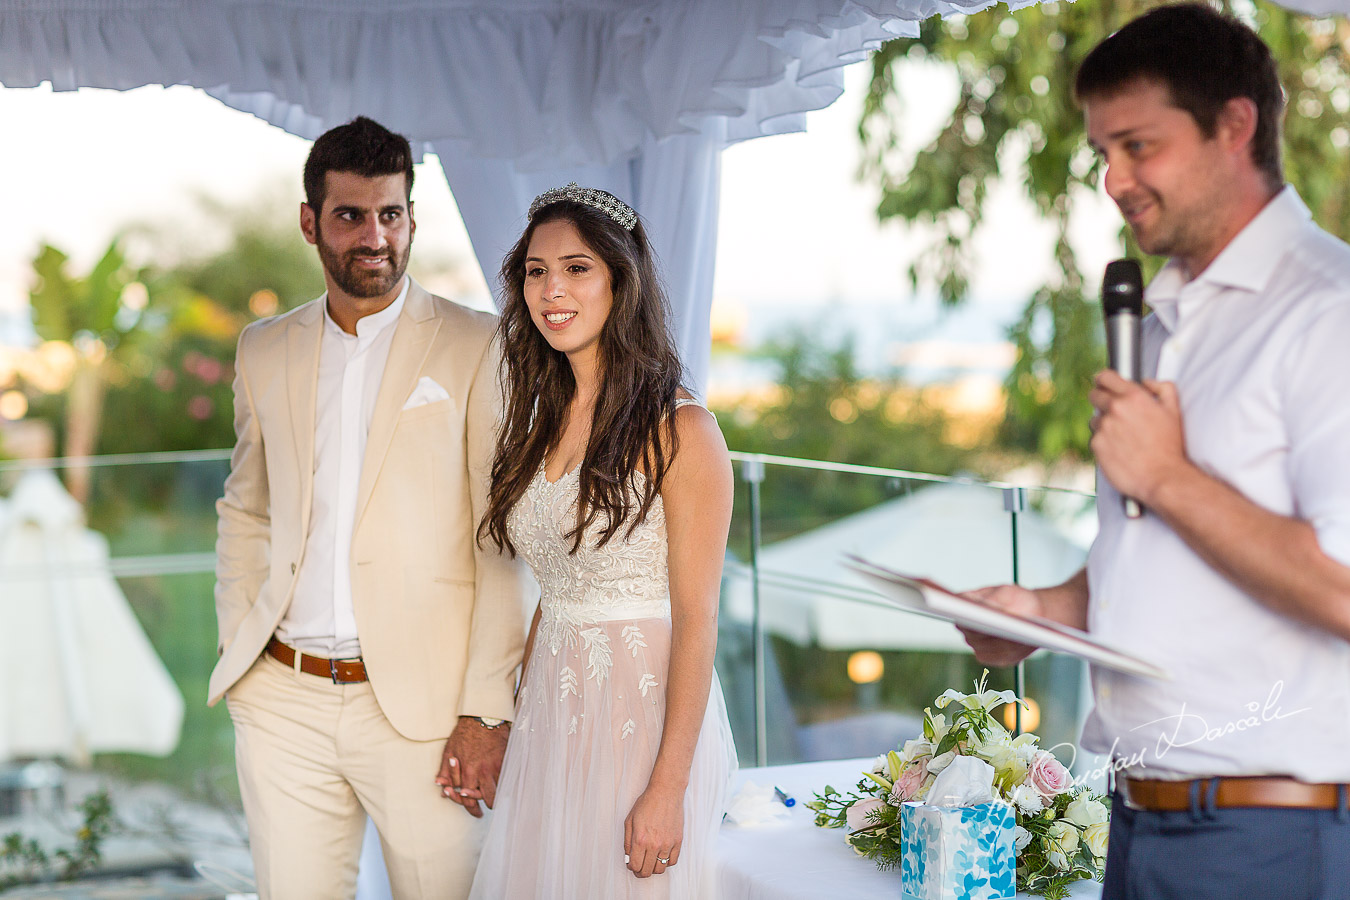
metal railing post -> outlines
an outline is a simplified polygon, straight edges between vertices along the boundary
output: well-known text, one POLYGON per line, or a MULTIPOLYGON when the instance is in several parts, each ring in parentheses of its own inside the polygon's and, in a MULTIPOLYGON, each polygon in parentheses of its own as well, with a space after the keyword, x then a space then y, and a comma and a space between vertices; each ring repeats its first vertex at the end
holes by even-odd
MULTIPOLYGON (((1018 515, 1026 509, 1025 489, 1021 487, 1008 487, 1002 489, 1004 508, 1009 515, 1011 528, 1012 583, 1020 586, 1020 576, 1018 536, 1018 515)), ((1025 699, 1025 661, 1019 661, 1015 668, 1015 691, 1020 701, 1025 699)), ((1019 703, 1014 705, 1014 733, 1020 735, 1023 731, 1023 706, 1019 703)))
POLYGON ((763 459, 757 456, 748 456, 741 464, 741 476, 748 486, 750 525, 750 558, 753 622, 754 699, 755 707, 755 757, 757 767, 767 766, 767 735, 766 640, 761 608, 759 554, 762 540, 760 495, 761 485, 765 477, 765 467, 763 459))

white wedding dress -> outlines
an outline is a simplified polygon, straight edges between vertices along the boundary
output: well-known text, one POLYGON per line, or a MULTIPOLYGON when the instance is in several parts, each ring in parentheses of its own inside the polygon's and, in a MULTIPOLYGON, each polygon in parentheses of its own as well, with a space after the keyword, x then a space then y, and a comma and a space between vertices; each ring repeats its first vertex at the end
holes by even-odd
POLYGON ((715 674, 685 796, 684 836, 680 857, 665 873, 641 880, 624 866, 624 821, 649 779, 662 735, 671 634, 665 514, 658 495, 646 519, 624 540, 624 528, 601 549, 585 539, 575 555, 566 534, 576 522, 577 478, 575 470, 550 484, 541 468, 507 521, 510 538, 541 584, 541 616, 509 740, 488 833, 471 894, 472 900, 698 900, 712 897, 709 857, 721 819, 725 792, 736 759, 722 694, 715 674))

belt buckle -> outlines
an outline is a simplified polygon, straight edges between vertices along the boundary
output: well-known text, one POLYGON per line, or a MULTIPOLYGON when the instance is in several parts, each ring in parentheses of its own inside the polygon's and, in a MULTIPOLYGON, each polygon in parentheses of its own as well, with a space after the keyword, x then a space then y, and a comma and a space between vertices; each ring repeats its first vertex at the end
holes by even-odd
POLYGON ((344 659, 329 658, 330 675, 334 684, 339 684, 358 683, 356 682, 347 680, 340 677, 338 667, 338 662, 357 661, 361 658, 357 657, 358 658, 344 659))

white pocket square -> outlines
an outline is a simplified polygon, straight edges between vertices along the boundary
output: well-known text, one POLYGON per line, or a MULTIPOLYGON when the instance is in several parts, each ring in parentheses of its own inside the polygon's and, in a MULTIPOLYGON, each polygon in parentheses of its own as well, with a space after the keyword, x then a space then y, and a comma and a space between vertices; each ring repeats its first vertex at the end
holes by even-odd
POLYGON ((407 410, 443 400, 447 400, 450 396, 447 391, 430 377, 422 376, 401 409, 407 410))

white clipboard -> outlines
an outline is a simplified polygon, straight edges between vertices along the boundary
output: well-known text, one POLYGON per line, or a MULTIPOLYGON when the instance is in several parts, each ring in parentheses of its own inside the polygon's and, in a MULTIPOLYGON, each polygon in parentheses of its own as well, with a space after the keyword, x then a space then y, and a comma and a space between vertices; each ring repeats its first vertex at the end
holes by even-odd
POLYGON ((1158 680, 1170 680, 1170 674, 1158 665, 1113 647, 1081 630, 1042 618, 1010 613, 961 596, 928 579, 904 574, 851 554, 846 554, 847 565, 881 591, 883 599, 901 609, 943 619, 980 632, 1057 652, 1067 653, 1084 659, 1091 663, 1130 675, 1158 680))

